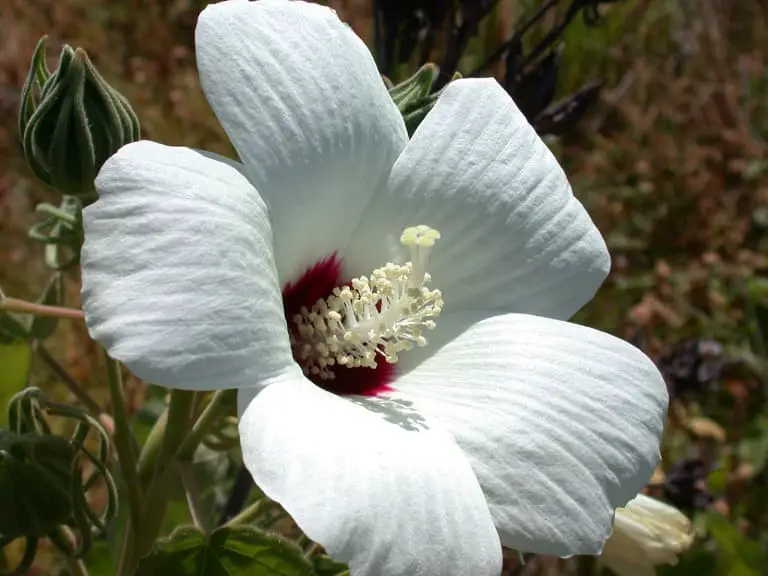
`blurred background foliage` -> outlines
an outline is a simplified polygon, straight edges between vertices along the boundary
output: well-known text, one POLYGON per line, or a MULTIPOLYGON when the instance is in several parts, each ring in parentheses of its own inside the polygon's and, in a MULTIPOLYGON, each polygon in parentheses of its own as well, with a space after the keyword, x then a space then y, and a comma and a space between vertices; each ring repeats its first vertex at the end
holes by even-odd
MULTIPOLYGON (((604 235, 613 256, 613 273, 594 301, 579 314, 576 320, 629 339, 657 360, 668 382, 672 399, 663 460, 647 491, 684 509, 693 519, 699 539, 677 566, 659 569, 663 575, 768 575, 768 411, 766 407, 768 328, 768 8, 764 0, 603 0, 599 2, 520 0, 429 1, 337 0, 331 3, 373 49, 383 72, 394 81, 403 79, 428 59, 442 66, 437 88, 457 69, 465 74, 493 74, 505 85, 559 156, 576 191, 604 235)), ((34 301, 44 289, 48 274, 41 258, 43 247, 27 239, 36 203, 56 200, 55 194, 35 181, 22 159, 16 126, 20 92, 37 39, 47 33, 52 56, 63 43, 84 47, 103 76, 131 101, 142 122, 142 137, 234 154, 201 93, 194 62, 194 26, 205 0, 2 0, 0 9, 0 284, 6 294, 34 301)), ((101 402, 107 402, 101 359, 81 323, 62 320, 46 349, 101 402)), ((0 402, 27 384, 43 387, 61 400, 70 399, 49 366, 25 344, 0 345, 0 402)), ((238 462, 213 452, 200 464, 212 510, 221 510, 236 481, 238 462)), ((146 434, 163 406, 162 393, 127 375, 129 405, 139 431, 146 434)), ((506 574, 586 574, 598 569, 592 563, 538 557, 520 567, 510 553, 506 574)), ((92 575, 112 574, 108 551, 117 536, 112 534, 88 559, 92 575)), ((34 574, 56 573, 57 559, 43 547, 34 574)), ((70 275, 66 282, 68 304, 78 302, 78 280, 70 275)), ((182 502, 168 517, 168 527, 187 521, 182 502)), ((268 521, 281 530, 292 530, 278 511, 268 521)))

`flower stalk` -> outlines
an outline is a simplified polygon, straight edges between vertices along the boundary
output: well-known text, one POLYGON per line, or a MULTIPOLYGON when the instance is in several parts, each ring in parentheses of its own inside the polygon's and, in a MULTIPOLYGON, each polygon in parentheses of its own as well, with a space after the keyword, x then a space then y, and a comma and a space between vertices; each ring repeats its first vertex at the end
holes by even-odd
POLYGON ((245 524, 249 524, 264 513, 266 506, 264 505, 269 502, 267 498, 262 498, 247 507, 238 514, 229 520, 225 525, 232 526, 245 524))
MULTIPOLYGON (((173 455, 181 444, 188 431, 194 397, 194 393, 182 390, 172 390, 169 404, 166 425, 155 466, 153 475, 145 496, 143 512, 133 526, 132 542, 130 535, 126 544, 128 554, 122 558, 119 575, 124 576, 131 574, 140 559, 151 551, 159 535, 170 497, 174 467, 169 465, 173 455)), ((137 465, 136 483, 139 482, 137 465)))
POLYGON ((189 461, 177 462, 180 477, 184 490, 190 515, 194 525, 203 532, 207 532, 205 524, 205 518, 198 488, 191 462, 189 461))
POLYGON ((184 390, 172 390, 170 398, 166 428, 160 453, 158 463, 158 473, 164 469, 172 457, 177 451, 184 441, 190 427, 190 421, 192 414, 192 408, 195 401, 195 393, 184 390))
POLYGON ((78 320, 83 320, 84 316, 82 310, 72 308, 35 303, 20 299, 2 296, 0 299, 0 310, 11 312, 36 315, 78 320))
POLYGON ((114 437, 114 443, 127 491, 129 511, 132 526, 137 526, 141 516, 142 502, 142 497, 138 480, 137 457, 135 452, 133 435, 130 424, 124 394, 122 380, 118 363, 105 353, 107 364, 107 372, 112 411, 115 426, 114 437))
POLYGON ((34 340, 32 343, 32 348, 38 355, 51 369, 59 378, 78 401, 90 411, 93 415, 98 417, 101 413, 101 407, 82 385, 76 381, 52 355, 40 340, 34 340))
POLYGON ((139 479, 143 490, 147 490, 152 480, 157 467, 157 464, 162 446, 167 423, 168 411, 166 408, 160 415, 153 426, 141 451, 138 464, 139 479))
POLYGON ((180 461, 191 460, 195 451, 200 445, 208 434, 215 423, 228 412, 235 397, 235 391, 229 390, 223 390, 215 393, 212 398, 179 446, 175 457, 180 461))

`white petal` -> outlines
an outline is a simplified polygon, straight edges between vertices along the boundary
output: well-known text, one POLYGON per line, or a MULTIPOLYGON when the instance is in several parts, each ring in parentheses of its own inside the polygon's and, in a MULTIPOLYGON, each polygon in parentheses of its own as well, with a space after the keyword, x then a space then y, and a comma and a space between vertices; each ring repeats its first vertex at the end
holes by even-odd
POLYGON ((200 16, 196 33, 197 61, 203 87, 208 99, 246 166, 250 179, 269 205, 275 240, 276 259, 281 285, 302 273, 308 266, 342 248, 376 188, 383 182, 408 138, 400 113, 389 96, 366 45, 329 8, 298 1, 264 0, 257 2, 222 2, 208 6, 200 16))
POLYGON ((429 428, 385 406, 377 406, 377 413, 316 387, 296 369, 255 396, 245 390, 239 395, 240 431, 244 461, 258 486, 283 506, 310 538, 320 543, 338 560, 350 563, 352 576, 498 576, 501 569, 501 546, 481 490, 464 455, 447 433, 429 428))
POLYGON ((103 344, 113 357, 126 363, 137 376, 165 386, 193 389, 229 388, 256 384, 282 370, 292 360, 272 256, 271 233, 265 205, 254 188, 236 168, 197 151, 143 141, 124 147, 105 163, 95 183, 101 198, 84 210, 85 242, 82 255, 84 312, 91 336, 103 344))
POLYGON ((451 83, 395 164, 386 190, 376 195, 344 255, 353 275, 365 273, 372 263, 394 259, 402 228, 423 223, 439 230, 443 236, 433 250, 428 269, 433 279, 432 286, 441 290, 448 310, 485 308, 491 310, 526 313, 566 319, 589 301, 608 273, 611 262, 602 237, 573 193, 559 164, 508 95, 494 79, 467 79, 451 83))
MULTIPOLYGON (((648 481, 659 459, 659 447, 668 401, 666 386, 656 367, 640 350, 612 336, 578 325, 540 317, 512 314, 488 318, 468 328, 430 357, 396 380, 394 397, 413 402, 413 408, 448 427, 468 457, 485 493, 504 544, 519 550, 559 556, 599 553, 610 533, 615 508, 626 504, 648 481)), ((465 319, 448 316, 438 320, 463 327, 465 319)), ((405 353, 401 361, 410 362, 405 353)))

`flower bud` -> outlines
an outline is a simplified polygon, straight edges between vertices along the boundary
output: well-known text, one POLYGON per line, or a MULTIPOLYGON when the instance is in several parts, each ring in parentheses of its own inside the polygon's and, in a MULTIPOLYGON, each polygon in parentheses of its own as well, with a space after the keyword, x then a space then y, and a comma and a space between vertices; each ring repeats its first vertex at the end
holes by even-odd
POLYGON ((675 565, 678 561, 678 555, 687 550, 693 542, 690 520, 676 508, 641 494, 628 503, 626 507, 616 510, 613 533, 606 543, 602 555, 602 562, 619 576, 653 575, 655 565, 666 564, 675 565))
POLYGON ((25 157, 31 168, 41 180, 67 195, 85 197, 94 195, 94 180, 103 163, 122 146, 140 138, 139 122, 128 101, 105 81, 94 67, 83 49, 64 46, 56 71, 50 75, 45 65, 45 36, 39 43, 33 56, 31 68, 22 92, 19 123, 25 157))
MULTIPOLYGON (((435 64, 427 63, 418 70, 413 76, 394 86, 388 86, 389 93, 401 113, 409 135, 413 134, 423 120, 436 103, 442 91, 432 92, 440 70, 435 64)), ((459 79, 461 75, 457 71, 450 80, 459 79)))
POLYGON ((429 63, 423 66, 412 76, 397 85, 390 88, 389 91, 390 95, 402 113, 407 112, 415 104, 424 99, 429 95, 433 85, 438 76, 439 70, 435 64, 429 63))

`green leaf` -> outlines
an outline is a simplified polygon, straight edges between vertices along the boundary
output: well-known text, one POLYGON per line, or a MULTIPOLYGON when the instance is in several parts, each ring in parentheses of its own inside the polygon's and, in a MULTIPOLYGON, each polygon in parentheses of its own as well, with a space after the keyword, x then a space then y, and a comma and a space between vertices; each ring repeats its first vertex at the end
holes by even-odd
POLYGON ((29 334, 24 324, 19 320, 5 312, 0 312, 0 345, 23 342, 29 339, 29 334))
POLYGON ((413 101, 408 106, 402 113, 403 118, 409 135, 413 135, 418 127, 428 114, 437 102, 440 93, 432 95, 413 101))
POLYGON ((753 477, 763 471, 768 463, 768 416, 763 415, 756 418, 751 425, 746 437, 739 443, 738 450, 739 457, 750 465, 752 469, 751 472, 753 477))
POLYGON ((336 561, 328 555, 322 555, 314 558, 314 569, 317 576, 336 576, 345 572, 348 570, 347 565, 336 561))
MULTIPOLYGON (((38 300, 38 303, 51 306, 60 306, 63 299, 63 279, 62 274, 57 272, 52 275, 42 295, 38 300)), ((54 316, 44 316, 35 316, 30 327, 30 332, 33 337, 39 340, 43 340, 52 335, 56 328, 58 322, 58 318, 54 316)))
POLYGON ((29 433, 18 435, 6 430, 0 430, 0 511, 0 533, 5 538, 14 538, 22 536, 42 536, 58 525, 69 521, 72 516, 72 506, 73 464, 75 460, 75 451, 69 441, 58 436, 29 433))
POLYGON ((757 303, 768 300, 768 278, 760 277, 753 277, 747 282, 746 289, 747 296, 754 302, 757 303))
POLYGON ((168 538, 159 540, 154 550, 140 562, 133 576, 220 576, 314 576, 313 568, 298 546, 276 535, 263 532, 251 526, 223 526, 207 536, 195 527, 179 527, 168 538))
POLYGON ((737 576, 760 576, 765 574, 768 569, 768 555, 758 542, 750 540, 737 529, 727 518, 715 513, 707 514, 707 528, 709 533, 717 543, 721 553, 722 569, 721 573, 737 576))
POLYGON ((727 457, 722 457, 713 471, 707 476, 707 487, 713 494, 722 494, 725 492, 728 482, 728 472, 730 468, 730 462, 727 457))

